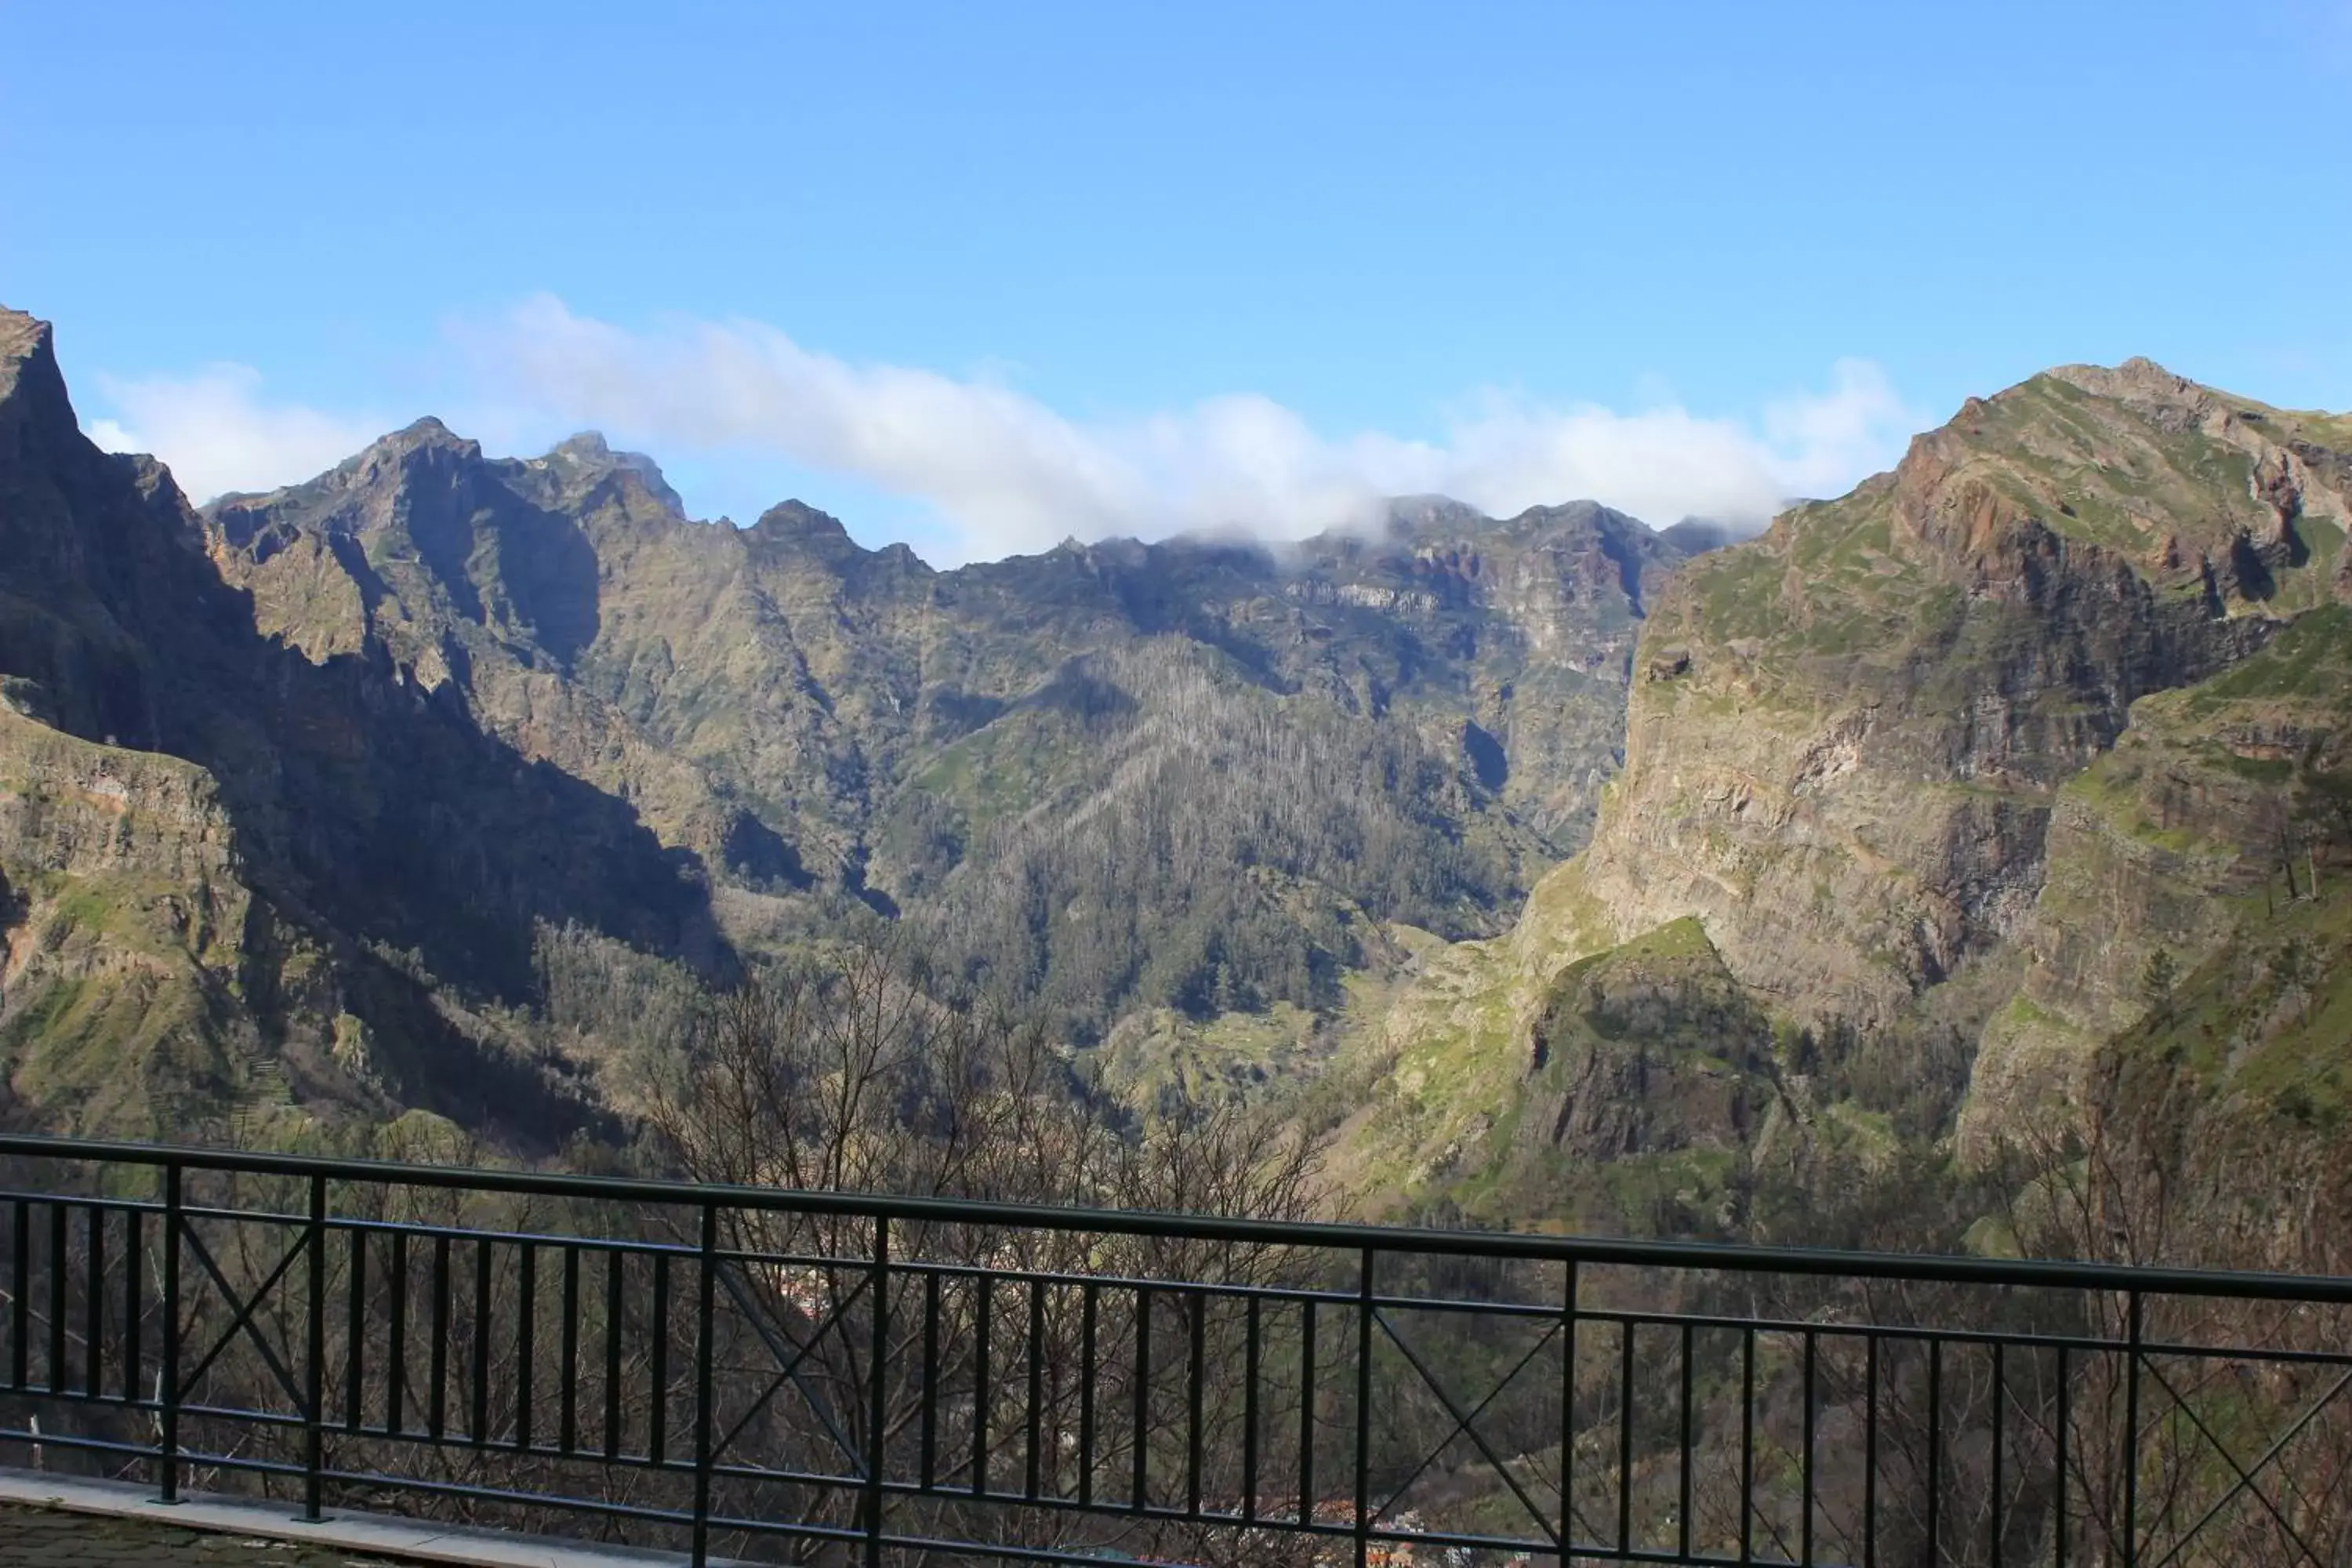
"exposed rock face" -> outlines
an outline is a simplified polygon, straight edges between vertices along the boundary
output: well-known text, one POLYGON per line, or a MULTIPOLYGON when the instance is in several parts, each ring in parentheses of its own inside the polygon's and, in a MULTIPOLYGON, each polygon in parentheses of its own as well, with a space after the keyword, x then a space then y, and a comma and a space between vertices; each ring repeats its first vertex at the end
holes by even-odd
POLYGON ((2263 645, 2286 605, 2324 600, 2341 549, 2345 499, 2263 427, 2284 420, 2136 363, 2117 372, 2068 369, 1972 406, 1951 425, 1918 439, 1895 472, 1841 500, 1790 512, 1762 539, 1696 563, 1653 617, 1648 647, 1674 645, 1688 669, 1633 691, 1624 773, 1607 823, 1574 875, 1620 933, 1697 913, 1734 972, 1799 1020, 1875 1026, 1971 956, 2017 933, 2038 892, 2053 790, 2115 743, 2136 698, 2202 679, 2263 645), (2326 559, 2289 565, 2288 531, 2326 519, 2326 559), (2246 552, 2278 563, 2261 594, 2231 558, 2246 552), (2263 472, 2292 473, 2300 502, 2286 508, 2263 488, 2263 472))
POLYGON ((1066 546, 1045 554, 935 574, 902 547, 864 551, 833 518, 788 501, 743 531, 688 521, 651 461, 580 436, 538 460, 496 460, 426 419, 301 487, 215 503, 205 523, 223 575, 253 590, 259 624, 319 658, 374 642, 429 687, 455 679, 489 724, 520 748, 637 802, 669 838, 707 851, 726 842, 747 810, 825 873, 862 864, 866 827, 912 771, 1042 683, 1066 657, 1171 635, 1223 651, 1275 690, 1318 692, 1348 710, 1380 717, 1400 703, 1477 725, 1503 749, 1492 787, 1545 834, 1578 838, 1614 754, 1627 659, 1645 602, 1681 555, 1636 521, 1590 504, 1532 510, 1501 524, 1450 502, 1400 502, 1385 541, 1329 536, 1276 551, 1198 541, 1066 546))
MULTIPOLYGON (((1121 892, 1092 886, 1072 827, 1153 819, 1125 837, 1219 838, 1312 808, 1363 819, 1321 835, 1377 844, 1380 859, 1282 848, 1278 826, 1244 854, 1274 879, 1229 909, 1223 890, 1156 882, 1167 923, 1288 924, 1341 967, 1364 958, 1333 926, 1401 919, 1461 936, 1493 929, 1538 868, 1580 843, 1601 785, 1614 770, 1633 644, 1643 612, 1680 554, 1637 521, 1586 502, 1495 521, 1447 501, 1400 502, 1383 539, 1326 536, 1278 550, 1200 539, 1110 542, 937 573, 902 547, 862 550, 834 518, 789 501, 744 529, 689 521, 650 462, 579 437, 536 460, 499 460, 425 420, 303 486, 218 502, 205 519, 208 549, 222 575, 252 592, 258 624, 318 659, 368 647, 427 690, 445 691, 506 743, 632 804, 667 841, 762 896, 838 888, 926 920, 949 955, 1070 991, 1084 980, 1113 1005, 1155 955, 1074 957, 1069 913, 1121 892), (1401 899, 1397 858, 1435 868, 1401 899), (1237 780, 1257 794, 1244 803, 1213 779, 1237 780)), ((771 900, 744 908, 771 922, 798 919, 771 900)))
MULTIPOLYGON (((1917 438, 1900 466, 1838 500, 1796 507, 1761 537, 1691 562, 1652 607, 1629 710, 1625 760, 1588 849, 1539 884, 1511 937, 1447 956, 1391 1019, 1386 1045, 1409 1072, 1437 1053, 1499 1062, 1562 967, 1678 919, 1696 918, 1737 980, 1768 1010, 1797 1026, 1880 1030, 1910 1014, 1927 992, 2026 936, 2052 947, 2055 922, 2042 904, 2061 786, 2115 747, 2137 700, 2211 678, 2263 647, 2292 617, 2345 595, 2347 421, 2285 413, 2201 388, 2139 360, 2116 370, 2069 366, 1965 407, 1951 424, 1917 438)), ((1493 1110, 1444 1112, 1438 1158, 1493 1110)), ((2109 1023, 2116 1016, 2109 974, 2080 1004, 2109 1023)), ((1508 1096, 1501 1071, 1461 1067, 1457 1077, 1508 1096)), ((2062 812, 2059 841, 2074 842, 2084 825, 2062 812)))
MULTIPOLYGON (((266 1113, 300 1100, 381 1105, 383 1091, 529 1139, 560 1134, 564 1112, 530 1074, 486 1053, 458 999, 528 1003, 539 926, 579 925, 638 948, 714 966, 725 961, 693 861, 663 849, 626 806, 482 733, 461 705, 358 639, 312 658, 261 637, 246 597, 225 585, 205 553, 204 531, 166 473, 149 460, 101 454, 79 436, 44 323, 0 310, 0 670, 7 677, 0 730, 0 934, 8 953, 0 1011, 0 1057, 37 1120, 148 1132, 253 1100, 266 1113), (330 1037, 345 1012, 391 1043, 362 1084, 334 1064, 330 1037)), ((404 432, 399 460, 457 467, 445 432, 404 432)))

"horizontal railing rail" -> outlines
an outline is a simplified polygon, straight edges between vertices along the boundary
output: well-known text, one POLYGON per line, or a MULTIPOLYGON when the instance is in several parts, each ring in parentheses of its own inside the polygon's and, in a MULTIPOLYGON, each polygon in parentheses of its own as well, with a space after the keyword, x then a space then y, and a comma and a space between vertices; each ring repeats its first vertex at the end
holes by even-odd
POLYGON ((377 1184, 642 1204, 713 1203, 750 1210, 1320 1247, 1351 1251, 1367 1247, 1437 1255, 1991 1285, 2142 1291, 2202 1297, 2352 1304, 2352 1277, 2317 1277, 2259 1272, 1728 1244, 1566 1237, 1524 1232, 1433 1229, 1329 1222, 1263 1220, 1136 1210, 1100 1210, 974 1200, 689 1184, 659 1180, 445 1166, 24 1135, 0 1135, 0 1153, 123 1165, 371 1182, 377 1184))
POLYGON ((675 1183, 0 1136, 0 1442, 29 1463, 149 1477, 165 1501, 197 1485, 281 1497, 305 1520, 362 1505, 673 1546, 698 1565, 718 1555, 782 1560, 1409 1563, 2187 1563, 2352 1562, 2352 1279, 1239 1219, 675 1183))

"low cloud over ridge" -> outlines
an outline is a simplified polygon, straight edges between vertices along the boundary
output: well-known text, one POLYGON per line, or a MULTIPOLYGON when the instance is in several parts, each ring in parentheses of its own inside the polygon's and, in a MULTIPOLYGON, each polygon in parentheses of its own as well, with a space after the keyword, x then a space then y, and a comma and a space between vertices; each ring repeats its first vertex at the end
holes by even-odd
MULTIPOLYGON (((1384 496, 1443 492, 1496 515, 1587 496, 1663 525, 1692 514, 1756 527, 1790 496, 1835 493, 1893 460, 1920 420, 1868 361, 1838 361, 1826 390, 1788 395, 1749 420, 1701 416, 1669 403, 1626 414, 1594 405, 1549 406, 1507 393, 1482 393, 1446 412, 1438 439, 1409 439, 1374 431, 1328 437, 1270 398, 1242 393, 1129 421, 1078 423, 1003 384, 902 366, 852 363, 808 348, 763 322, 691 321, 640 332, 577 314, 553 297, 538 297, 500 319, 454 328, 481 430, 596 428, 659 455, 763 455, 848 476, 936 510, 952 546, 940 555, 974 560, 1045 548, 1063 538, 1208 530, 1281 539, 1366 522, 1384 496)), ((92 426, 101 444, 158 450, 194 495, 290 482, 328 467, 386 426, 260 402, 252 372, 220 366, 199 376, 110 384, 127 427, 92 426)))
POLYGON ((1868 361, 1839 361, 1827 391, 1776 401, 1755 426, 1664 405, 1626 415, 1591 405, 1556 408, 1491 392, 1451 412, 1441 441, 1410 440, 1373 431, 1327 438, 1292 410, 1258 395, 1233 395, 1130 422, 1081 424, 1003 384, 894 365, 857 365, 804 347, 777 329, 756 321, 689 321, 655 331, 633 331, 574 313, 559 300, 541 296, 499 322, 467 332, 478 366, 507 397, 542 407, 555 424, 596 424, 658 451, 702 448, 764 450, 929 503, 951 524, 973 559, 1046 547, 1061 538, 1218 529, 1280 538, 1363 521, 1383 496, 1443 492, 1497 515, 1588 496, 1663 524, 1690 514, 1758 526, 1790 496, 1835 492, 1892 460, 1920 421, 1868 361))
POLYGON ((333 416, 300 405, 268 403, 261 396, 262 375, 251 366, 217 363, 190 375, 126 379, 100 375, 98 385, 122 417, 86 421, 89 437, 105 450, 151 452, 165 460, 184 493, 199 502, 233 490, 272 489, 321 473, 367 445, 391 426, 378 417, 333 416))

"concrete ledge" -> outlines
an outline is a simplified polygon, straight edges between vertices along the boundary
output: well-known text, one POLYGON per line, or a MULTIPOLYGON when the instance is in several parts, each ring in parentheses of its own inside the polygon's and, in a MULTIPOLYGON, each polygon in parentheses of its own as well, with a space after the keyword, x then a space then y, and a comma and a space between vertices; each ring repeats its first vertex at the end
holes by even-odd
MULTIPOLYGON (((47 1507, 116 1519, 146 1521, 163 1527, 287 1542, 454 1568, 679 1568, 687 1554, 582 1543, 488 1530, 465 1529, 391 1516, 338 1509, 316 1524, 291 1518, 289 1503, 211 1494, 186 1494, 177 1505, 156 1502, 150 1486, 0 1468, 0 1502, 47 1507)), ((736 1568, 727 1560, 712 1558, 712 1568, 736 1568)))

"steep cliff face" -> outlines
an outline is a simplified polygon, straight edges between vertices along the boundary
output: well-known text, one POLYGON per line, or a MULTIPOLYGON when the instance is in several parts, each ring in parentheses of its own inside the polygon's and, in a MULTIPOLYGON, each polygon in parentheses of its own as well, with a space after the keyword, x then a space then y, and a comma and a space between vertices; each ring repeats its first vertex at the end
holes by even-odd
MULTIPOLYGON (((2069 366, 1967 406, 1951 424, 1916 439, 1901 465, 1843 498, 1784 513, 1763 538, 1695 561, 1664 591, 1644 626, 1628 718, 1625 759, 1588 849, 1539 883, 1509 938, 1446 953, 1397 1007, 1380 1047, 1396 1059, 1391 1088, 1408 1101, 1436 1059, 1471 1093, 1453 1107, 1422 1106, 1424 1174, 1452 1163, 1518 1090, 1513 1071, 1552 976, 1575 962, 1678 920, 1697 919, 1729 972, 1759 1005, 1797 1028, 1880 1034, 1912 1023, 1955 976, 2015 963, 2007 951, 2039 922, 2052 835, 2063 785, 2115 746, 2136 700, 2211 678, 2263 647, 2293 616, 2347 595, 2345 534, 2352 511, 2343 420, 2281 412, 2198 386, 2137 360, 2116 370, 2069 366)), ((1998 1005, 2000 985, 1954 991, 1998 1005)))
POLYGON ((1699 913, 1734 971, 1803 1022, 1877 1025, 1970 957, 2015 934, 2036 897, 2053 791, 2115 742, 2136 698, 2203 679, 2260 647, 2292 609, 2326 601, 2340 579, 2347 489, 2299 456, 2294 419, 2209 392, 2138 361, 2121 371, 2067 370, 2034 379, 1918 439, 1895 473, 1841 500, 1787 514, 1762 541, 1698 563, 1656 613, 1646 647, 1675 654, 1634 692, 1619 798, 1578 876, 1622 931, 1699 913))
POLYGON ((0 1044, 23 1116, 51 1123, 154 1131, 195 1105, 207 1116, 405 1103, 448 1110, 524 1139, 557 1136, 581 1111, 532 1068, 509 1060, 475 1005, 529 1005, 541 930, 570 926, 709 967, 726 962, 692 858, 664 850, 625 805, 485 735, 464 709, 373 644, 310 658, 258 636, 247 599, 220 581, 197 519, 156 464, 100 453, 79 436, 44 323, 0 311, 0 874, 6 881, 7 988, 0 996, 0 1044))
POLYGON ((236 999, 247 924, 255 913, 215 783, 204 770, 176 759, 82 741, 9 710, 0 710, 0 1035, 14 1069, 5 1092, 40 1103, 74 1122, 160 1133, 185 1103, 232 1104, 251 1095, 255 1032, 236 999))
MULTIPOLYGON (((384 438, 315 480, 267 496, 224 498, 203 519, 208 551, 223 579, 251 593, 255 623, 321 665, 340 656, 383 658, 427 692, 446 693, 516 751, 630 803, 666 840, 752 879, 790 876, 797 869, 729 786, 657 712, 632 715, 626 672, 645 594, 684 598, 659 619, 678 626, 706 626, 735 562, 696 573, 691 559, 640 572, 641 594, 607 595, 603 557, 634 558, 633 543, 677 531, 677 500, 650 461, 581 437, 530 462, 487 460, 478 447, 428 418, 384 438), (607 613, 620 623, 600 650, 607 613), (616 645, 624 671, 608 669, 616 645)), ((747 687, 772 686, 778 672, 762 668, 747 687)))

